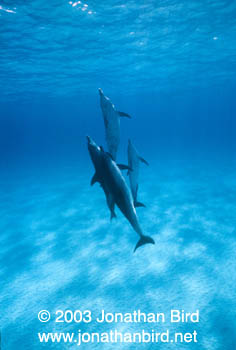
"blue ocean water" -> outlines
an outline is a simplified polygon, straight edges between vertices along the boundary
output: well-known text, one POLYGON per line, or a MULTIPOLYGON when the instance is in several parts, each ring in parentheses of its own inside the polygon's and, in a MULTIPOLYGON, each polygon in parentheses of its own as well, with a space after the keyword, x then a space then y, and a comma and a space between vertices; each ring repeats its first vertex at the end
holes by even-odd
POLYGON ((121 331, 133 332, 154 329, 158 331, 185 332, 198 331, 198 343, 120 344, 83 344, 80 349, 170 349, 233 350, 236 342, 235 322, 236 198, 236 104, 235 99, 236 75, 236 2, 229 0, 194 0, 96 1, 33 0, 25 2, 16 0, 0 2, 0 132, 1 200, 0 271, 1 281, 0 304, 0 324, 2 349, 78 349, 77 344, 41 344, 38 339, 37 332, 76 332, 79 328, 91 332, 96 330, 95 322, 86 325, 71 324, 39 323, 38 312, 47 308, 53 315, 57 309, 91 309, 96 316, 102 308, 109 312, 131 312, 139 309, 146 312, 169 312, 172 308, 193 312, 200 311, 200 323, 160 324, 155 325, 124 323, 99 325, 99 331, 108 331, 115 328, 121 331), (155 239, 156 245, 147 245, 133 252, 138 236, 117 208, 117 218, 111 222, 103 193, 98 185, 89 186, 94 172, 87 148, 85 135, 89 135, 106 148, 102 115, 99 102, 98 88, 102 88, 118 109, 131 115, 132 119, 121 118, 121 141, 118 156, 119 163, 127 163, 127 141, 130 137, 141 154, 151 166, 140 165, 139 198, 147 207, 137 209, 142 231, 155 239))

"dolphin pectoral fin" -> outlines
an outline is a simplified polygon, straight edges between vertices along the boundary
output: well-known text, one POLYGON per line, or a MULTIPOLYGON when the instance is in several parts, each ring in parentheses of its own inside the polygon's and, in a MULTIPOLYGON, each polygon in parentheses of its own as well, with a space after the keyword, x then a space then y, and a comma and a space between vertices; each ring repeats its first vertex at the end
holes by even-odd
POLYGON ((122 117, 126 117, 130 119, 131 119, 131 116, 129 114, 119 111, 118 112, 119 116, 122 117))
POLYGON ((97 173, 95 173, 92 178, 90 184, 92 187, 96 182, 100 182, 99 181, 97 173))
POLYGON ((143 158, 139 156, 139 160, 144 163, 148 166, 149 166, 149 163, 143 158))
POLYGON ((137 207, 146 207, 143 203, 136 201, 134 201, 134 206, 137 207))
POLYGON ((124 170, 133 171, 128 165, 122 164, 117 164, 117 165, 120 170, 124 170))
POLYGON ((142 235, 136 245, 134 251, 134 253, 137 249, 138 248, 143 245, 150 243, 151 244, 155 244, 155 242, 151 237, 142 235))

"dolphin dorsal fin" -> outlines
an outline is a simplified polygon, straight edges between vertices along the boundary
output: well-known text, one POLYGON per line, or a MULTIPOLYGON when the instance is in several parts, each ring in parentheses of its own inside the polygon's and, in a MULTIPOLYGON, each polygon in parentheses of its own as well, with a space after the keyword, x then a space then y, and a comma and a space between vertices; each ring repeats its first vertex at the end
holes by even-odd
POLYGON ((139 160, 144 163, 148 166, 149 166, 149 163, 143 158, 139 156, 139 160))
POLYGON ((120 117, 126 117, 130 119, 131 119, 131 116, 128 114, 124 112, 118 111, 117 111, 120 117))

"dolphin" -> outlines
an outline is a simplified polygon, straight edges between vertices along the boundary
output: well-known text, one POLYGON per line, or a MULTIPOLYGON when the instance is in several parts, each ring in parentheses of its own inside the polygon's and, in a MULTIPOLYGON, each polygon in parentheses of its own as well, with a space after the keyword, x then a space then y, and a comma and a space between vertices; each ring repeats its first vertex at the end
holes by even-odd
POLYGON ((96 182, 100 182, 100 184, 104 192, 106 197, 106 201, 111 214, 111 221, 115 216, 116 218, 115 209, 115 203, 113 199, 112 195, 109 191, 108 186, 107 188, 106 183, 99 181, 100 178, 102 178, 102 159, 101 154, 102 147, 97 146, 97 144, 88 136, 87 135, 88 144, 88 148, 90 155, 91 159, 95 169, 95 173, 90 182, 91 186, 93 186, 96 182))
POLYGON ((128 171, 130 186, 134 202, 134 206, 137 207, 145 207, 145 205, 137 200, 138 188, 139 167, 139 162, 141 161, 147 165, 149 165, 147 161, 141 157, 139 155, 136 149, 132 143, 130 139, 128 141, 128 164, 132 171, 128 171))
POLYGON ((141 229, 136 212, 133 201, 131 193, 119 168, 115 162, 110 154, 104 151, 102 147, 98 147, 91 137, 87 136, 88 148, 90 156, 95 168, 95 173, 92 179, 92 183, 98 182, 101 184, 102 188, 106 188, 109 194, 110 205, 113 210, 116 204, 127 219, 140 238, 135 247, 134 252, 135 252, 137 248, 145 244, 150 243, 155 244, 154 240, 150 237, 144 235, 141 229))
POLYGON ((115 161, 116 157, 118 148, 120 141, 120 117, 124 117, 131 118, 128 114, 123 112, 117 111, 115 107, 112 103, 110 99, 104 95, 103 91, 99 87, 100 103, 101 107, 104 121, 105 128, 105 132, 106 140, 109 152, 112 156, 115 161))
MULTIPOLYGON (((93 148, 89 147, 88 147, 90 155, 91 158, 95 168, 95 174, 91 180, 90 185, 92 186, 97 182, 99 182, 97 178, 98 178, 98 173, 100 178, 103 170, 102 169, 102 167, 100 153, 103 149, 102 146, 98 147, 94 141, 88 136, 87 139, 89 143, 90 141, 90 145, 93 145, 93 148), (92 153, 91 151, 92 148, 92 153)), ((106 198, 107 205, 110 211, 110 217, 111 221, 112 219, 117 217, 114 209, 114 201, 112 195, 109 190, 109 189, 104 182, 100 182, 100 184, 105 194, 106 198)), ((125 170, 132 171, 132 170, 129 166, 122 164, 117 164, 117 165, 121 170, 125 170)))

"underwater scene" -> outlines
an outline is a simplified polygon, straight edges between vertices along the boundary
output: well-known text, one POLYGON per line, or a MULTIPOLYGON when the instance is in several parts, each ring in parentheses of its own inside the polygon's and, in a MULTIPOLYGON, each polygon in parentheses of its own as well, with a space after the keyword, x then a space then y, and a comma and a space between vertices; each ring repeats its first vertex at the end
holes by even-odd
POLYGON ((35 0, 23 1, 16 0, 0 2, 0 179, 1 183, 0 222, 0 350, 52 349, 151 350, 232 350, 236 348, 236 90, 236 2, 232 0, 113 0, 101 1, 35 0), (158 339, 147 341, 148 337, 131 341, 131 335, 139 332, 160 333, 158 339), (109 331, 126 334, 126 341, 108 341, 109 331), (109 314, 105 322, 95 321, 102 316, 103 311, 109 314), (63 335, 55 338, 55 334, 70 334, 66 340, 63 335), (90 337, 92 333, 97 333, 94 342, 90 337), (134 312, 143 314, 136 320, 134 312), (111 321, 113 315, 118 315, 116 321, 111 321), (176 321, 170 317, 173 310, 176 321))

